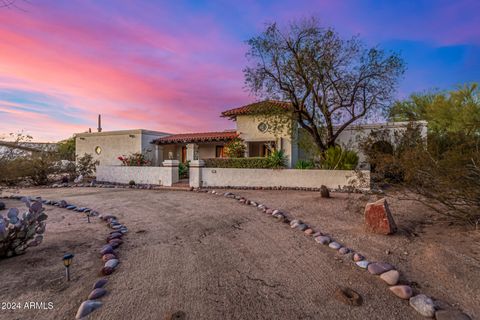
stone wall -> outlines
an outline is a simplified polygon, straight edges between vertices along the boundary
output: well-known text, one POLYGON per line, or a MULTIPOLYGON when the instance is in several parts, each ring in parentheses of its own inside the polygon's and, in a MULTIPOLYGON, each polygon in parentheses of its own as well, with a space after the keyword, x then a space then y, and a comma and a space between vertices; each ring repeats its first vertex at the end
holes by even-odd
POLYGON ((97 166, 96 175, 96 179, 100 182, 121 183, 128 184, 132 179, 137 184, 147 184, 167 186, 171 186, 178 181, 178 161, 174 160, 168 160, 163 163, 164 167, 152 167, 146 166, 142 167, 128 166, 97 166), (168 162, 176 162, 172 165, 165 164, 168 162))

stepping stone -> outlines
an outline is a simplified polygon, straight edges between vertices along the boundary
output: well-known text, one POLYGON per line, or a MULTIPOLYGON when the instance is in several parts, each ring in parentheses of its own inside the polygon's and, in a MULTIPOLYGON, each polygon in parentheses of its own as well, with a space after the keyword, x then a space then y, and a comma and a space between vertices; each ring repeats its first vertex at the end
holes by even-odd
POLYGON ((321 244, 326 245, 330 243, 330 238, 327 236, 318 236, 320 237, 316 237, 315 240, 316 242, 321 244))
POLYGON ((410 306, 423 316, 429 318, 433 318, 435 314, 435 307, 434 303, 431 298, 430 298, 423 294, 420 294, 410 298, 409 302, 410 306))
POLYGON ((370 263, 371 262, 369 262, 365 260, 363 260, 355 262, 356 265, 361 268, 366 269, 367 269, 367 268, 370 263))
POLYGON ((435 319, 438 320, 471 320, 471 318, 467 315, 466 314, 456 310, 439 310, 435 312, 435 319))
POLYGON ((334 241, 335 242, 331 242, 329 245, 330 248, 337 250, 341 248, 342 247, 341 244, 338 243, 334 241))
POLYGON ((395 268, 391 265, 387 263, 381 262, 375 262, 377 263, 372 263, 368 265, 368 270, 370 273, 371 274, 375 275, 379 275, 383 273, 391 270, 395 268))
POLYGON ((108 291, 103 288, 97 288, 92 291, 91 292, 88 297, 89 300, 95 300, 100 298, 104 296, 107 292, 108 291))
POLYGON ((106 279, 101 279, 97 281, 96 281, 93 287, 93 289, 101 288, 105 286, 105 284, 109 281, 106 279))
POLYGON ((380 278, 384 281, 389 285, 392 286, 392 285, 396 285, 398 282, 400 274, 397 270, 390 270, 380 275, 380 278))
POLYGON ((411 287, 406 285, 398 285, 390 287, 389 286, 390 291, 396 295, 398 297, 402 299, 410 299, 411 295, 412 297, 413 292, 411 287))
POLYGON ((101 307, 102 305, 103 304, 99 301, 96 301, 89 300, 82 302, 82 303, 79 308, 76 315, 76 319, 81 319, 85 317, 95 310, 101 307))

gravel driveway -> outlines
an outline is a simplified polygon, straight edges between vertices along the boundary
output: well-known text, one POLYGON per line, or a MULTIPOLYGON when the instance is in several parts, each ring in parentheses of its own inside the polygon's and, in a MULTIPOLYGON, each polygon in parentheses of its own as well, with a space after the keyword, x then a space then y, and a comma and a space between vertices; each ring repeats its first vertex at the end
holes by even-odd
MULTIPOLYGON (((111 277, 108 287, 110 294, 103 298, 104 306, 92 314, 92 319, 166 319, 177 311, 188 319, 418 319, 422 318, 404 301, 393 296, 383 282, 339 258, 333 250, 318 244, 301 232, 290 229, 289 225, 274 220, 254 208, 220 196, 190 192, 76 188, 72 189, 52 189, 24 190, 22 194, 41 195, 50 199, 63 199, 81 206, 89 206, 101 212, 114 214, 129 227, 130 232, 121 250, 121 266, 111 277), (338 287, 350 287, 364 297, 362 306, 349 306, 337 300, 333 294, 338 287)), ((97 263, 100 270, 101 264, 100 258, 97 263)))

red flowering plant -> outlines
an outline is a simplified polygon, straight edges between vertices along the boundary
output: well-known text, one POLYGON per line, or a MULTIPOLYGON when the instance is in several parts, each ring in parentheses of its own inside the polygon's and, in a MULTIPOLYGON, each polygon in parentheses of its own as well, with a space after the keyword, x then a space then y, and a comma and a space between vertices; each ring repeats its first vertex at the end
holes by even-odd
POLYGON ((127 156, 123 155, 118 157, 117 159, 121 161, 123 166, 149 166, 151 165, 151 161, 147 160, 143 154, 141 153, 134 153, 132 154, 127 156))

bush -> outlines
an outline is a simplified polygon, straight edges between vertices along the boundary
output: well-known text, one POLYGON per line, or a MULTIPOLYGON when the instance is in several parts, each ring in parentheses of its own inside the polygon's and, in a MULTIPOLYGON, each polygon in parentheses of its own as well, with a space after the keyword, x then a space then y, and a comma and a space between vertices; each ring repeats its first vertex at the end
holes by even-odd
POLYGON ((134 180, 130 180, 128 184, 131 186, 137 185, 136 184, 134 180))
POLYGON ((185 163, 179 163, 179 179, 188 178, 189 174, 189 167, 190 161, 188 161, 184 164, 185 163))
POLYGON ((353 170, 357 167, 359 158, 356 152, 349 150, 345 150, 338 146, 328 148, 322 156, 321 165, 321 169, 334 170, 353 170))
POLYGON ((296 169, 303 169, 301 170, 310 169, 314 169, 315 167, 315 163, 314 165, 313 161, 307 160, 300 160, 296 163, 295 168, 296 169))
POLYGON ((123 155, 118 157, 118 160, 120 160, 124 166, 149 166, 151 165, 151 161, 147 160, 143 154, 141 153, 134 153, 127 156, 123 155))
POLYGON ((269 168, 273 168, 276 169, 281 168, 285 168, 286 166, 286 160, 287 160, 283 150, 275 150, 267 157, 268 161, 268 164, 269 168))
POLYGON ((0 258, 10 257, 24 253, 27 247, 36 246, 42 242, 43 238, 42 234, 45 232, 47 215, 44 213, 44 209, 42 205, 41 199, 30 202, 27 198, 22 198, 22 201, 27 205, 28 210, 20 216, 17 208, 10 208, 7 218, 0 215, 0 258))
POLYGON ((205 159, 205 163, 206 167, 219 168, 270 168, 268 158, 264 157, 250 157, 248 158, 217 158, 205 159))
POLYGON ((77 157, 76 168, 77 173, 82 176, 85 177, 94 175, 94 174, 96 170, 96 166, 98 165, 98 161, 94 161, 92 155, 90 154, 85 153, 82 157, 77 157))
POLYGON ((238 138, 235 138, 225 144, 224 149, 224 155, 229 158, 243 158, 245 154, 246 148, 246 147, 242 139, 238 138))

